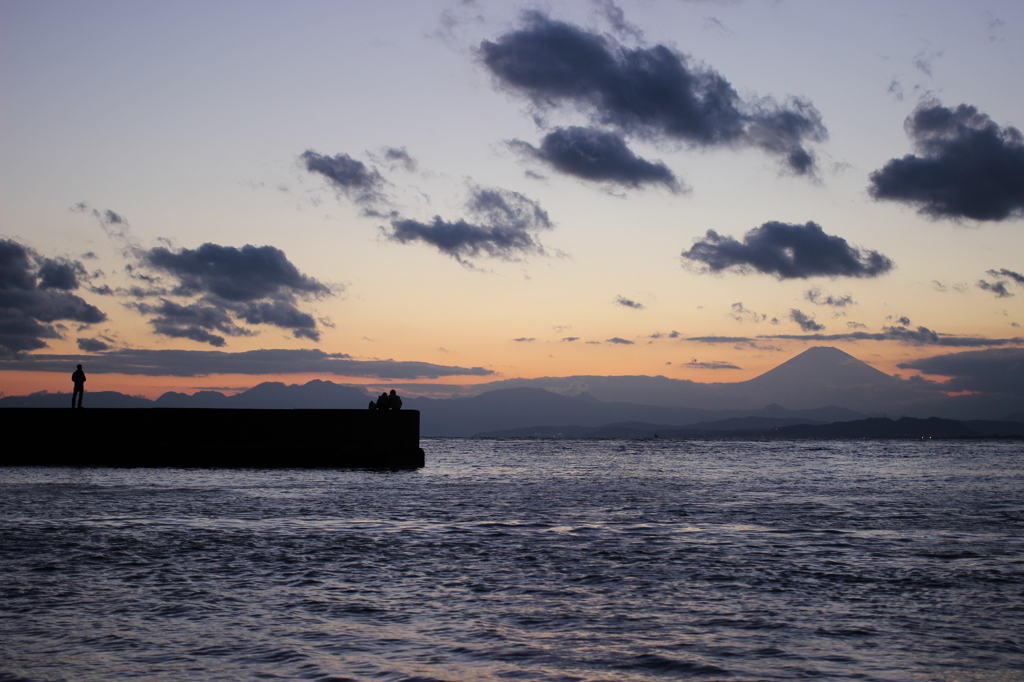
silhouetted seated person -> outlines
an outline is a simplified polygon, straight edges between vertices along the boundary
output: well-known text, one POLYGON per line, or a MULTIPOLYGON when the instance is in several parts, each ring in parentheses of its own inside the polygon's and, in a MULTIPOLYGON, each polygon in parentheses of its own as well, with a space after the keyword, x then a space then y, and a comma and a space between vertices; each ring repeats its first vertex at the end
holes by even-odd
POLYGON ((369 410, 372 411, 376 411, 377 407, 377 405, 376 401, 370 399, 369 404, 369 410))
POLYGON ((391 410, 396 411, 400 410, 402 406, 402 401, 394 389, 392 389, 388 397, 388 403, 391 410))
POLYGON ((72 408, 77 407, 81 409, 84 392, 84 384, 87 380, 81 364, 77 364, 77 369, 71 376, 74 386, 72 398, 72 408), (77 406, 76 403, 76 397, 77 399, 77 406))
POLYGON ((389 400, 387 392, 381 394, 378 398, 376 402, 376 409, 379 411, 387 411, 389 408, 389 400))

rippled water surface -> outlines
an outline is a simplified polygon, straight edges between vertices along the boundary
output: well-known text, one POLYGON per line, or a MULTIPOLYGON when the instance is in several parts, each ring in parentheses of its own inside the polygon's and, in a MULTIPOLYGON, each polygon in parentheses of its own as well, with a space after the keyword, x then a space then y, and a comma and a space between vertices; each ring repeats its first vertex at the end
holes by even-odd
POLYGON ((556 441, 426 440, 427 468, 415 472, 0 468, 0 680, 243 679, 374 680, 632 680, 699 679, 1024 680, 1024 447, 1019 443, 556 441))

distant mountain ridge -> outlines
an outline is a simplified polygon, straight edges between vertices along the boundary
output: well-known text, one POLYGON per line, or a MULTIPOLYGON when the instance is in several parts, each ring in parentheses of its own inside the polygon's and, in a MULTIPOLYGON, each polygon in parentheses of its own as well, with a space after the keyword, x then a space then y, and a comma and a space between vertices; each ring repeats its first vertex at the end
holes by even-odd
MULTIPOLYGON (((420 410, 422 436, 469 436, 509 432, 608 428, 626 423, 644 424, 664 430, 714 423, 719 430, 724 420, 748 420, 742 430, 774 418, 776 426, 817 425, 885 415, 898 416, 1003 419, 1019 406, 974 396, 948 397, 929 382, 913 382, 890 376, 835 348, 814 347, 749 381, 726 384, 704 384, 661 377, 584 376, 511 380, 489 383, 479 395, 449 399, 405 397, 405 407, 420 410)), ((87 408, 118 407, 276 409, 365 408, 372 396, 363 388, 316 380, 300 385, 266 382, 232 396, 206 390, 191 394, 168 392, 153 400, 111 392, 88 392, 85 403, 87 408)), ((70 393, 40 393, 24 396, 0 398, 0 407, 69 407, 70 393)))
POLYGON ((732 383, 701 383, 658 376, 599 376, 581 375, 557 378, 517 379, 492 382, 480 385, 488 390, 524 387, 543 388, 566 396, 586 392, 599 400, 635 403, 655 403, 680 407, 702 407, 706 409, 757 409, 774 402, 792 409, 807 409, 829 405, 844 407, 861 412, 872 412, 876 404, 912 403, 935 398, 935 391, 884 373, 834 347, 812 347, 753 379, 732 383))

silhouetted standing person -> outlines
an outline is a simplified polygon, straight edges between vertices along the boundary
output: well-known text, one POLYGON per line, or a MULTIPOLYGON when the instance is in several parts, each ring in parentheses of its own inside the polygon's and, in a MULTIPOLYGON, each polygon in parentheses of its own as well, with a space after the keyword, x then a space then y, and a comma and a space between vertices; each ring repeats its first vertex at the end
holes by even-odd
POLYGON ((389 406, 392 411, 397 411, 401 409, 402 405, 402 401, 394 389, 392 389, 389 394, 388 399, 389 406))
POLYGON ((77 364, 77 369, 72 375, 72 380, 74 385, 74 389, 72 399, 72 408, 76 407, 81 408, 84 391, 84 385, 87 379, 81 364, 77 364), (77 406, 76 403, 76 397, 77 399, 77 406))

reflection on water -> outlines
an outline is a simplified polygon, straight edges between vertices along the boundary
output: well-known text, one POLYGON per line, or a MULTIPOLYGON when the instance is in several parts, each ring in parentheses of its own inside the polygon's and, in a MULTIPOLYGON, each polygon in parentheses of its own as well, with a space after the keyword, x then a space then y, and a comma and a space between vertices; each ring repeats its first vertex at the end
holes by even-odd
POLYGON ((0 469, 0 679, 163 679, 588 680, 857 678, 861 680, 1018 679, 1024 676, 1024 455, 1020 443, 541 441, 427 440, 427 469, 406 472, 0 469))

